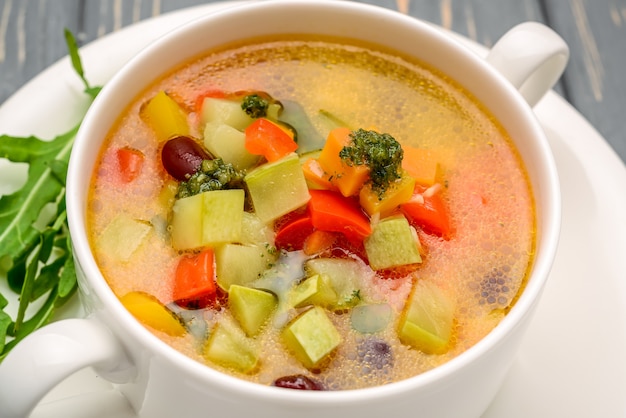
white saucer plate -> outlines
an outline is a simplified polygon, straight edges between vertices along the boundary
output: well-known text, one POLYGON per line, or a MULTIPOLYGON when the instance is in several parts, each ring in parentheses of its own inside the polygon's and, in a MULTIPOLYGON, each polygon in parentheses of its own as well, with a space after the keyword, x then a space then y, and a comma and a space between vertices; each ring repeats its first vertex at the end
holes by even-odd
MULTIPOLYGON (((515 362, 505 382, 484 418, 626 417, 626 266, 626 167, 596 130, 572 106, 551 91, 535 108, 536 114, 546 132, 555 155, 563 194, 563 214, 562 235, 555 263, 541 302, 515 362)), ((66 57, 43 72, 23 87, 0 107, 0 133, 21 136, 34 135, 45 138, 51 138, 68 130, 79 122, 88 105, 88 100, 82 92, 83 87, 66 57)), ((135 24, 93 42, 81 49, 86 75, 93 85, 103 84, 130 58, 144 46, 162 34, 200 15, 235 3, 215 3, 171 13, 135 24)), ((125 399, 107 382, 100 378, 89 368, 75 374, 57 386, 34 411, 32 418, 49 418, 62 416, 66 418, 137 418, 125 399)), ((0 160, 0 194, 10 193, 23 182, 24 170, 0 160)), ((76 298, 59 316, 66 317, 81 315, 80 306, 76 298)), ((486 49, 464 38, 459 39, 481 55, 486 49)), ((7 294, 5 285, 0 282, 0 290, 7 294)))

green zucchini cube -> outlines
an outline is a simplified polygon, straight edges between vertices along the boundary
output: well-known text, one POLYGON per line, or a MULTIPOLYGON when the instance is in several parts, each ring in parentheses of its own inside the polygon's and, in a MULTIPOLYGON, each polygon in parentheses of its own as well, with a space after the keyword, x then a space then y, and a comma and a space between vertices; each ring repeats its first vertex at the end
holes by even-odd
POLYGON ((241 102, 233 100, 218 98, 206 97, 203 102, 201 113, 201 122, 204 124, 214 122, 228 125, 238 130, 243 131, 247 126, 253 122, 253 119, 245 113, 245 112, 241 107, 241 102))
POLYGON ((231 242, 237 242, 241 239, 245 193, 242 189, 232 189, 224 190, 209 191, 178 200, 174 203, 172 219, 172 243, 175 249, 185 250, 231 242))
POLYGON ((248 337, 256 336, 265 324, 277 305, 277 300, 276 296, 269 292, 263 290, 237 285, 231 285, 229 291, 228 303, 231 311, 248 337))
POLYGON ((113 219, 105 229, 98 239, 96 244, 99 250, 108 256, 118 261, 127 262, 135 252, 147 238, 152 228, 150 222, 135 219, 125 214, 120 214, 113 219))
POLYGON ((206 359, 216 364, 244 373, 252 373, 257 367, 259 359, 256 348, 254 346, 252 341, 247 338, 240 329, 226 321, 222 321, 215 325, 203 348, 203 354, 206 359))
POLYGON ((262 222, 268 223, 306 204, 310 198, 306 181, 297 154, 293 153, 276 161, 259 166, 245 176, 245 180, 256 213, 262 222))
POLYGON ((266 270, 275 260, 275 256, 270 255, 265 248, 251 245, 225 244, 215 248, 216 278, 217 284, 226 291, 230 290, 231 285, 235 284, 242 285, 246 285, 259 278, 262 272, 266 270))
POLYGON ((410 264, 419 263, 422 261, 418 247, 417 235, 413 232, 408 222, 404 216, 394 216, 380 220, 373 228, 372 234, 365 239, 364 244, 368 259, 371 267, 375 270, 397 267, 410 264))
POLYGON ((304 366, 310 369, 320 365, 340 344, 342 340, 341 336, 330 319, 328 317, 323 308, 319 307, 313 307, 300 315, 287 326, 283 332, 283 338, 287 347, 304 366))
POLYGON ((213 121, 206 124, 204 131, 204 144, 212 155, 222 158, 225 162, 230 163, 236 168, 240 170, 249 168, 258 163, 260 157, 249 152, 245 147, 245 133, 228 125, 217 121, 213 121))
POLYGON ((446 293, 434 284, 420 279, 415 285, 407 302, 399 324, 398 336, 402 342, 428 354, 439 354, 445 352, 449 347, 453 331, 455 305, 446 293))
POLYGON ((333 289, 328 275, 316 274, 306 279, 295 287, 291 293, 291 303, 296 309, 310 305, 315 305, 325 307, 331 307, 335 305, 337 301, 337 294, 333 289))

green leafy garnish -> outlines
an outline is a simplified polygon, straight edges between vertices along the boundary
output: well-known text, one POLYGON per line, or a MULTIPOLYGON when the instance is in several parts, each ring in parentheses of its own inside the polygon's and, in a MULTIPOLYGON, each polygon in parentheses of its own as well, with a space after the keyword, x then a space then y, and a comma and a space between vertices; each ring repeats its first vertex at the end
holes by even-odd
MULTIPOLYGON (((0 136, 0 157, 16 163, 27 163, 29 168, 26 182, 20 189, 11 194, 0 197, 0 273, 5 273, 8 287, 19 296, 18 309, 14 319, 5 310, 8 304, 7 296, 0 294, 0 361, 27 335, 49 322, 53 313, 70 299, 77 287, 75 269, 69 237, 65 201, 65 182, 70 153, 78 126, 49 141, 32 136, 26 137, 0 136)), ((100 86, 91 86, 85 77, 76 41, 72 33, 66 29, 65 38, 73 68, 85 85, 84 92, 94 99, 100 90, 100 86)))

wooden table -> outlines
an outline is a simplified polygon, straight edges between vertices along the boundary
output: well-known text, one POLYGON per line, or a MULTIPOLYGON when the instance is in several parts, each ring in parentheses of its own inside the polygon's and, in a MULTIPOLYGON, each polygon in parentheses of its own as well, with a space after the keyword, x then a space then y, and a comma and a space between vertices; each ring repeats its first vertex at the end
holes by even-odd
MULTIPOLYGON (((489 0, 360 0, 365 3, 373 3, 423 19, 453 30, 487 46, 492 45, 507 29, 520 22, 531 20, 543 22, 553 28, 564 38, 571 48, 571 59, 564 75, 555 89, 594 126, 620 156, 626 162, 626 83, 623 76, 626 71, 626 0, 489 0)), ((62 28, 67 27, 77 35, 81 45, 141 20, 182 8, 212 2, 199 0, 67 0, 60 1, 33 0, 0 0, 0 104, 32 78, 67 53, 62 28)))

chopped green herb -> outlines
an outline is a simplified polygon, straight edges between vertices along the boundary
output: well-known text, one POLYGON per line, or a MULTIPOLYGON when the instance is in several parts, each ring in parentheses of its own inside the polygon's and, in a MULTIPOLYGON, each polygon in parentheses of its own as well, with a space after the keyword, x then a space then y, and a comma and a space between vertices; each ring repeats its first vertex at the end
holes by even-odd
POLYGON ((199 170, 192 175, 188 180, 180 183, 178 189, 177 198, 183 198, 192 196, 203 192, 210 191, 239 188, 243 188, 243 179, 245 175, 244 171, 238 170, 230 163, 225 163, 221 158, 210 160, 203 160, 199 170))
POLYGON ((262 97, 258 94, 251 94, 244 97, 243 101, 241 106, 245 113, 252 118, 257 118, 266 117, 270 101, 262 97))
MULTIPOLYGON (((0 293, 0 361, 27 335, 49 322, 54 312, 71 298, 77 288, 75 270, 69 236, 65 203, 65 182, 70 153, 78 126, 49 141, 33 137, 0 136, 0 157, 16 163, 25 163, 29 165, 26 183, 20 189, 9 195, 0 196, 0 273, 6 274, 7 286, 18 295, 19 303, 15 319, 4 310, 8 305, 8 298, 0 293), (35 308, 30 303, 46 299, 35 308)), ((91 86, 85 78, 75 38, 69 30, 65 30, 65 38, 73 68, 85 85, 85 93, 94 99, 102 87, 91 86)))
POLYGON ((370 177, 373 189, 381 196, 389 185, 401 177, 401 165, 403 157, 403 150, 399 142, 390 135, 386 133, 380 133, 370 130, 359 129, 351 132, 352 141, 350 145, 343 148, 340 152, 340 156, 345 163, 351 166, 356 165, 367 165, 370 169, 370 177))

